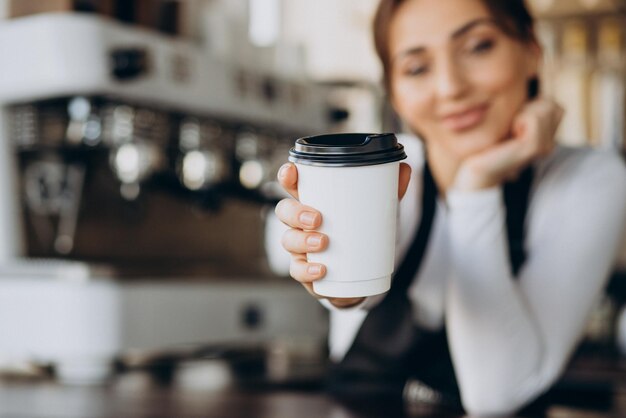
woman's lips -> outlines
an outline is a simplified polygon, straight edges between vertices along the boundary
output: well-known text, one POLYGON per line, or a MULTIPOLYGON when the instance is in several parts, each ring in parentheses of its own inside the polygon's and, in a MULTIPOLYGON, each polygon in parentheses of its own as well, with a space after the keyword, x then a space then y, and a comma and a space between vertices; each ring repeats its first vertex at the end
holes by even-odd
POLYGON ((444 126, 453 131, 463 131, 474 127, 481 123, 486 116, 488 105, 484 104, 467 109, 460 112, 453 113, 443 117, 442 120, 444 126))

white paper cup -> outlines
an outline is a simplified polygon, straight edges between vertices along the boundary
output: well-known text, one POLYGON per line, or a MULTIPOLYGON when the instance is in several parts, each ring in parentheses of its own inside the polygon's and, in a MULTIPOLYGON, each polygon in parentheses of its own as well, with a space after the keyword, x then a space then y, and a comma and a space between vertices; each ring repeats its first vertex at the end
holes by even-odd
POLYGON ((308 254, 308 261, 324 264, 328 270, 325 277, 313 283, 313 290, 320 295, 330 297, 360 297, 383 293, 389 290, 394 267, 398 197, 399 161, 407 156, 393 135, 340 134, 305 138, 309 145, 315 141, 326 144, 322 158, 316 159, 318 151, 310 147, 306 150, 311 160, 306 160, 304 150, 294 157, 298 142, 290 154, 290 160, 295 162, 298 170, 298 190, 301 203, 314 208, 322 213, 323 223, 317 230, 329 236, 329 247, 321 252, 308 254), (347 141, 352 147, 345 146, 347 141))

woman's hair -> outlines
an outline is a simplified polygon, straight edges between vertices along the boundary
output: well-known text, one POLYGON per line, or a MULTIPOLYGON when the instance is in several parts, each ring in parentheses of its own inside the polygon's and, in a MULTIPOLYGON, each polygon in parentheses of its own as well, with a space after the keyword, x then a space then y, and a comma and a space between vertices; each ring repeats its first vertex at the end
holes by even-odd
MULTIPOLYGON (((481 0, 494 18, 496 23, 504 33, 523 42, 536 42, 533 26, 534 21, 525 4, 525 0, 481 0)), ((389 49, 389 33, 391 22, 396 11, 401 4, 408 0, 381 0, 377 9, 373 23, 375 48, 383 67, 384 81, 385 86, 389 92, 390 82, 391 60, 389 49)))

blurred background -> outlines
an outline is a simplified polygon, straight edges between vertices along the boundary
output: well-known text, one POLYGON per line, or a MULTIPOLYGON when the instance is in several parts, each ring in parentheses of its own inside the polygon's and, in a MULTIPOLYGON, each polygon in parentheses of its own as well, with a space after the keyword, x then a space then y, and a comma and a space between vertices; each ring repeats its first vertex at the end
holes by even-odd
MULTIPOLYGON (((372 47, 370 27, 377 0, 48 0, 0 0, 0 313, 0 368, 5 376, 50 376, 68 383, 99 383, 124 370, 149 369, 165 380, 173 378, 183 363, 201 370, 204 358, 227 359, 231 372, 245 380, 300 383, 316 381, 324 367, 327 320, 324 310, 285 274, 285 259, 266 257, 265 245, 276 245, 283 227, 267 215, 282 196, 274 178, 295 138, 313 133, 352 131, 399 131, 402 127, 389 108, 380 85, 381 72, 372 47)), ((556 98, 567 110, 559 133, 573 146, 591 146, 626 154, 626 5, 618 0, 531 0, 538 22, 537 33, 544 47, 543 92, 556 98)), ((626 352, 626 281, 626 247, 608 288, 589 325, 580 351, 594 368, 618 371, 626 352)))

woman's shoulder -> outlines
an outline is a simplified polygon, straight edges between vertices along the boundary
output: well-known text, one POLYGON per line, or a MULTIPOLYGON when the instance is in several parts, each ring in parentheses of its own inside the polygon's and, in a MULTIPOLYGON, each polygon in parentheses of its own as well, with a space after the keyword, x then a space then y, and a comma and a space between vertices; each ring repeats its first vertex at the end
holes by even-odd
POLYGON ((571 147, 558 145, 551 155, 538 164, 539 171, 546 175, 553 175, 563 171, 583 173, 592 172, 613 174, 619 177, 626 175, 626 165, 622 156, 614 151, 603 150, 586 147, 571 147))
POLYGON ((594 188, 609 189, 613 190, 619 195, 626 195, 626 164, 623 158, 614 151, 602 150, 585 147, 575 147, 557 146, 554 152, 536 165, 538 188, 542 185, 551 189, 574 190, 578 192, 593 192, 594 188))

